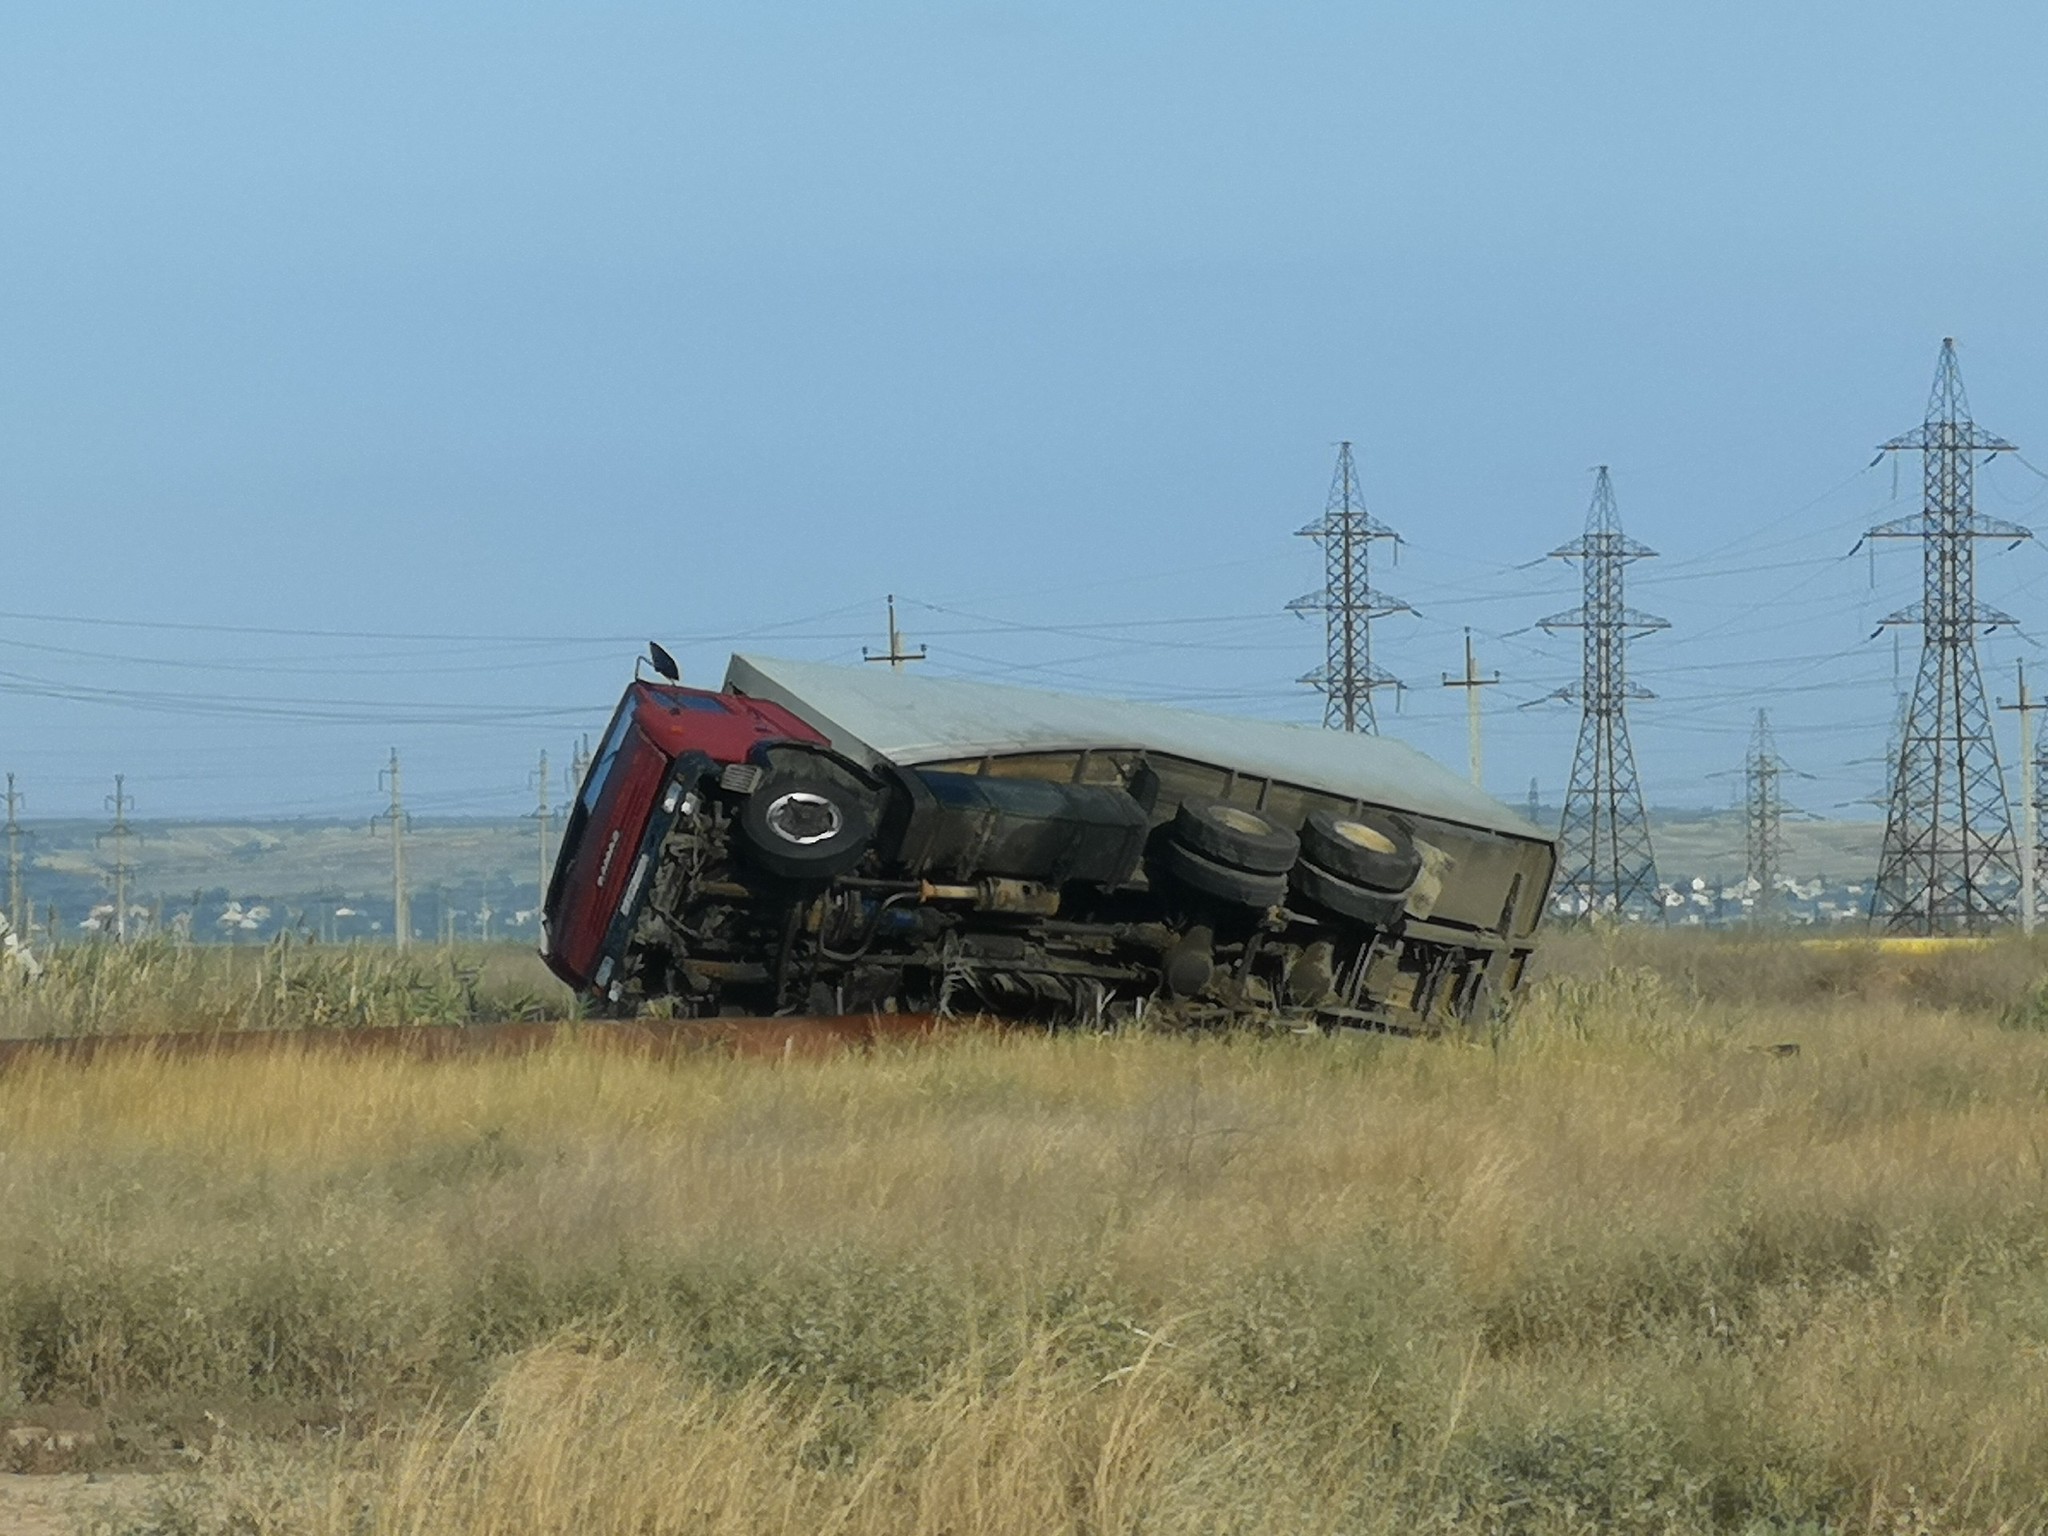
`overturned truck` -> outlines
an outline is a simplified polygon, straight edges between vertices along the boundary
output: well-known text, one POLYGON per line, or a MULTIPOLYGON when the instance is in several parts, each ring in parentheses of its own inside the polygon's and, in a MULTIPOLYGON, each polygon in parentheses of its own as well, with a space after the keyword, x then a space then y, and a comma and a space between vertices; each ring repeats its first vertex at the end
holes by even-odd
POLYGON ((1056 1020, 1115 1020, 1164 1004, 1191 1023, 1253 1020, 1424 1033, 1475 1027, 1520 982, 1554 870, 1553 840, 1440 765, 1388 739, 902 673, 736 656, 718 693, 642 678, 629 685, 572 807, 545 902, 542 953, 558 977, 605 1009, 630 1012, 657 1003, 682 1015, 959 1011, 1056 1020))

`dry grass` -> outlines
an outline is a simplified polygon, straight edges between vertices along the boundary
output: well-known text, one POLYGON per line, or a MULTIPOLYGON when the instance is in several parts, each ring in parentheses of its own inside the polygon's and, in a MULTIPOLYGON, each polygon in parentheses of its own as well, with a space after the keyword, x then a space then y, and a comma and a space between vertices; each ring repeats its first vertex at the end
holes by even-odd
POLYGON ((531 951, 516 947, 473 945, 416 950, 401 956, 390 948, 364 945, 315 945, 284 936, 260 947, 197 945, 156 938, 124 946, 106 942, 66 946, 43 954, 44 977, 34 985, 0 971, 0 1038, 112 1033, 373 1027, 419 1023, 458 1023, 563 1015, 572 1000, 531 951))
POLYGON ((2048 1061, 2031 953, 2019 946, 1880 980, 1790 948, 1624 940, 1566 945, 1499 1047, 1244 1039, 1032 1037, 784 1068, 706 1059, 661 1066, 583 1053, 444 1065, 297 1057, 35 1069, 0 1080, 0 1413, 55 1402, 97 1414, 115 1458, 191 1451, 201 1469, 147 1525, 170 1531, 476 1532, 1805 1531, 2034 1531, 2048 1525, 2048 1061))

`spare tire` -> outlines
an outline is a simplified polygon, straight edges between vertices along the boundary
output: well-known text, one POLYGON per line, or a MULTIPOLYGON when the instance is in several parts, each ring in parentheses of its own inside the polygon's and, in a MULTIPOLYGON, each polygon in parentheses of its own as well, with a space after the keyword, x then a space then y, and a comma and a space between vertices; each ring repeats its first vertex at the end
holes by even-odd
POLYGON ((1415 883, 1423 863, 1411 835, 1393 818, 1375 811, 1339 814, 1323 809, 1311 810, 1301 832, 1302 860, 1353 885, 1404 896, 1415 883))
POLYGON ((1265 812, 1221 801, 1197 799, 1182 801, 1173 823, 1173 836, 1178 842, 1212 862, 1260 875, 1285 875, 1301 851, 1298 835, 1265 812))
POLYGON ((1404 898, 1400 894, 1373 890, 1343 880, 1305 861, 1295 867, 1291 878, 1294 891, 1304 904, 1330 914, 1376 928, 1390 928, 1402 914, 1404 898))
POLYGON ((772 774, 747 797, 738 822, 747 855, 758 868, 775 877, 795 881, 827 881, 852 869, 866 852, 873 838, 872 816, 862 798, 843 785, 820 777, 772 774))
POLYGON ((1262 909, 1282 903, 1287 893, 1288 877, 1284 874, 1252 873, 1231 867, 1208 858, 1176 841, 1168 840, 1162 857, 1167 872, 1178 882, 1195 891, 1233 904, 1262 909))

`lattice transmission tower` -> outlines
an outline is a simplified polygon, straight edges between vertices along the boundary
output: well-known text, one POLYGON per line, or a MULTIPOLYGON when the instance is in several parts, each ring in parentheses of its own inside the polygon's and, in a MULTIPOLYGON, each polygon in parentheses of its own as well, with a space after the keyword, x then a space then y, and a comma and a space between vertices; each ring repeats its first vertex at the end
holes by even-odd
POLYGON ((1324 613, 1326 622, 1326 659, 1323 666, 1297 680, 1318 689, 1325 697, 1324 726, 1332 730, 1377 732, 1372 694, 1379 688, 1400 686, 1398 679, 1374 666, 1371 647, 1371 621, 1412 610, 1409 604, 1371 588, 1369 550, 1375 540, 1399 541, 1399 534, 1367 512, 1357 478, 1350 441, 1341 442, 1325 513, 1319 520, 1298 530, 1298 535, 1319 541, 1325 557, 1325 586, 1286 605, 1296 614, 1324 613))
POLYGON ((1657 553, 1623 534, 1607 466, 1599 466, 1585 531, 1580 538, 1551 552, 1551 557, 1580 561, 1583 583, 1582 607, 1538 621, 1546 631, 1573 628, 1582 630, 1583 680, 1556 696, 1579 699, 1583 713, 1561 827, 1562 863, 1554 900, 1569 914, 1662 915, 1654 857, 1626 720, 1625 701, 1654 695, 1626 677, 1626 653, 1629 640, 1669 627, 1667 620, 1626 607, 1623 574, 1627 565, 1657 553))
POLYGON ((2032 876, 2033 898, 2036 912, 2029 915, 2028 932, 2038 920, 2042 877, 2048 870, 2048 824, 2043 824, 2042 809, 2048 806, 2048 742, 2037 739, 2031 747, 2031 762, 2022 764, 2023 790, 2032 798, 2027 819, 2031 824, 2026 852, 2031 853, 2031 866, 2026 872, 2032 876))
POLYGON ((1760 924, 1775 921, 1780 911, 1780 882, 1784 857, 1782 826, 1784 811, 1781 781, 1788 767, 1777 753, 1766 710, 1759 709, 1743 772, 1745 787, 1745 850, 1747 878, 1757 888, 1750 913, 1752 921, 1760 924))
POLYGON ((1919 539, 1923 547, 1923 597, 1881 621, 1884 626, 1919 626, 1923 638, 1920 664, 1892 768, 1886 830, 1870 915, 1893 931, 1923 933, 1980 931, 2013 916, 2020 883, 2019 854, 1974 643, 1977 632, 2014 623, 2010 617, 1975 601, 1975 544, 1978 539, 2024 540, 2033 536, 2025 527, 1976 514, 1973 500, 1976 459, 2014 450, 2012 444, 1977 427, 1971 418, 1952 339, 1944 339, 1925 420, 1918 429, 1884 443, 1879 452, 1919 451, 1923 467, 1923 511, 1873 528, 1866 537, 1919 539))

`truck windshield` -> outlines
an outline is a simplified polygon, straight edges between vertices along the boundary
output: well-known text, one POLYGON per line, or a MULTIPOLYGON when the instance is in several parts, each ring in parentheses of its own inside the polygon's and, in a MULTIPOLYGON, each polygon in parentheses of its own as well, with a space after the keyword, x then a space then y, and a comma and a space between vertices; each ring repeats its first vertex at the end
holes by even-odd
POLYGON ((579 798, 586 815, 593 813, 606 781, 632 725, 633 710, 623 705, 615 717, 611 727, 587 776, 579 798))

